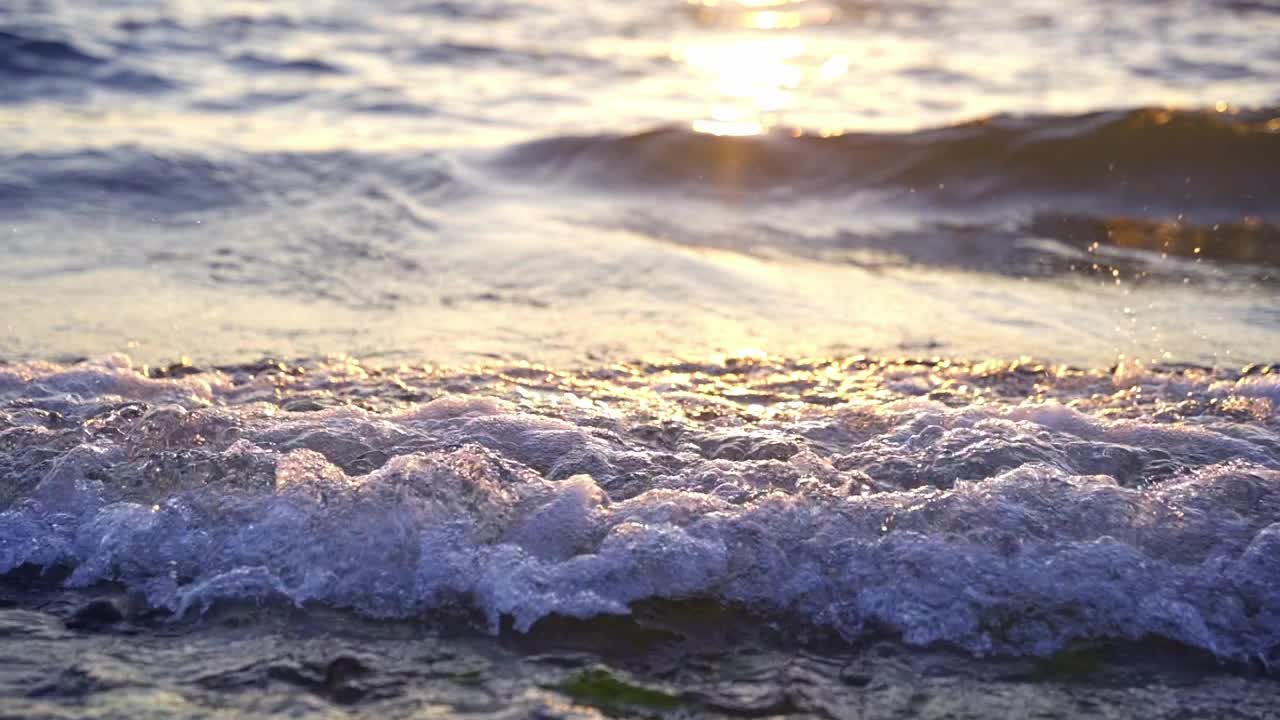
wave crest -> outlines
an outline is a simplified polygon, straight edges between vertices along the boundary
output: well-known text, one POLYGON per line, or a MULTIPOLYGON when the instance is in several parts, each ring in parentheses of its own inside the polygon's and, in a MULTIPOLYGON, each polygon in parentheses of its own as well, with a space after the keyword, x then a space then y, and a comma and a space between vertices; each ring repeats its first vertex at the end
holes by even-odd
POLYGON ((957 126, 897 134, 852 133, 834 137, 774 133, 756 137, 722 137, 671 126, 635 134, 553 138, 521 145, 499 156, 500 166, 542 180, 553 179, 585 185, 665 187, 705 186, 713 190, 744 192, 785 191, 822 194, 872 188, 911 189, 938 199, 962 201, 995 200, 1035 193, 1083 193, 1135 203, 1221 204, 1246 213, 1275 209, 1264 189, 1280 181, 1280 171, 1270 159, 1280 154, 1280 110, 1266 109, 1240 114, 1146 108, 1071 116, 998 116, 957 126))

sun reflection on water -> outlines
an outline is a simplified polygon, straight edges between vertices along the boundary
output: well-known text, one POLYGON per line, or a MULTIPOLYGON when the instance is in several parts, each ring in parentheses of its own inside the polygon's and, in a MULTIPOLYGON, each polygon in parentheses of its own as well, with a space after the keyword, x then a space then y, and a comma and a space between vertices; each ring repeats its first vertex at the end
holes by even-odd
POLYGON ((712 45, 698 45, 676 48, 672 56, 696 70, 712 84, 714 101, 708 117, 695 122, 694 130, 716 134, 737 135, 757 134, 779 123, 782 111, 792 103, 794 91, 803 80, 803 70, 796 62, 805 52, 805 43, 798 39, 756 38, 712 45))
POLYGON ((818 86, 838 80, 850 70, 847 54, 823 54, 813 45, 813 39, 793 32, 799 28, 830 23, 835 13, 829 5, 800 0, 692 0, 700 24, 734 28, 730 34, 675 41, 670 54, 672 59, 693 70, 710 104, 707 115, 692 122, 693 131, 717 135, 742 136, 762 134, 783 123, 783 113, 795 104, 797 93, 813 93, 818 86))

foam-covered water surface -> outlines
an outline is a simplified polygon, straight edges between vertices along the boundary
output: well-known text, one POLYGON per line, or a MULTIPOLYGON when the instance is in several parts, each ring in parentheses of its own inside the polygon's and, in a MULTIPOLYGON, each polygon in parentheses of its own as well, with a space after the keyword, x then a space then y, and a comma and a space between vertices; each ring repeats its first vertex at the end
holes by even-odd
POLYGON ((1269 366, 1236 371, 1127 366, 1106 373, 1026 364, 729 359, 719 362, 607 367, 572 374, 526 365, 467 371, 367 367, 351 361, 150 371, 113 356, 82 365, 20 364, 0 368, 0 467, 6 476, 0 572, 31 566, 66 572, 69 587, 115 581, 176 618, 198 615, 223 601, 248 599, 349 608, 369 617, 404 618, 453 607, 476 612, 494 632, 508 620, 521 632, 548 618, 625 614, 638 601, 698 599, 747 610, 854 641, 869 632, 892 631, 911 644, 955 646, 978 655, 1050 655, 1079 640, 1165 638, 1232 660, 1274 663, 1280 642, 1277 551, 1280 540, 1280 379, 1269 366))

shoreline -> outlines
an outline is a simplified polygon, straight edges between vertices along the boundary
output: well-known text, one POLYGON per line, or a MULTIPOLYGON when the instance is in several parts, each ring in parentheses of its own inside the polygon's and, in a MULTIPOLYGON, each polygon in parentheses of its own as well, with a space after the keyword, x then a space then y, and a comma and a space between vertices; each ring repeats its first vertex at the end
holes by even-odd
POLYGON ((150 715, 159 710, 184 716, 265 715, 388 717, 725 717, 978 718, 1014 714, 1047 718, 1181 717, 1272 718, 1280 679, 1255 668, 1219 664, 1197 651, 1164 642, 1085 643, 1049 658, 975 657, 944 647, 918 648, 876 634, 852 645, 797 638, 782 624, 763 620, 746 626, 731 612, 696 603, 650 603, 630 617, 539 622, 527 635, 506 631, 491 637, 464 622, 439 623, 431 619, 377 621, 326 608, 227 603, 194 620, 170 621, 111 616, 85 607, 121 601, 111 588, 26 591, 0 577, 0 630, 8 639, 0 655, 9 662, 26 657, 24 672, 0 672, 0 716, 150 715))

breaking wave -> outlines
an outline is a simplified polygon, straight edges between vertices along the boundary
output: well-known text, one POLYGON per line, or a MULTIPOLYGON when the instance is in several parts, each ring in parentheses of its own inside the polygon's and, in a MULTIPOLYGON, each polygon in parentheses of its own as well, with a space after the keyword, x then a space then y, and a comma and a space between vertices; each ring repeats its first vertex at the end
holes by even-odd
POLYGON ((1271 159, 1280 153, 1280 111, 1271 108, 1235 114, 1205 111, 1145 108, 1063 116, 997 116, 954 126, 904 133, 852 133, 833 137, 777 132, 755 137, 723 137, 670 126, 636 134, 549 138, 513 148, 498 159, 501 167, 539 177, 586 185, 663 188, 702 185, 740 192, 785 191, 826 194, 881 188, 910 189, 932 200, 958 202, 1024 200, 1028 194, 1084 195, 1103 201, 1108 211, 1172 207, 1174 212, 1224 210, 1236 214, 1277 210, 1266 190, 1280 180, 1280 171, 1271 159))
POLYGON ((158 609, 185 616, 232 598, 319 603, 378 617, 406 617, 457 606, 478 612, 493 630, 508 621, 524 631, 546 617, 628 613, 629 604, 650 599, 708 599, 856 639, 868 631, 894 631, 910 643, 954 645, 976 653, 1048 654, 1077 639, 1164 637, 1229 658, 1276 661, 1280 635, 1280 378, 1270 366, 1231 371, 1182 366, 1088 370, 1020 364, 923 361, 730 359, 722 362, 624 365, 574 372, 527 365, 457 371, 374 368, 343 360, 248 365, 214 369, 137 367, 115 355, 92 363, 0 365, 0 571, 64 571, 69 585, 121 582, 158 609))

